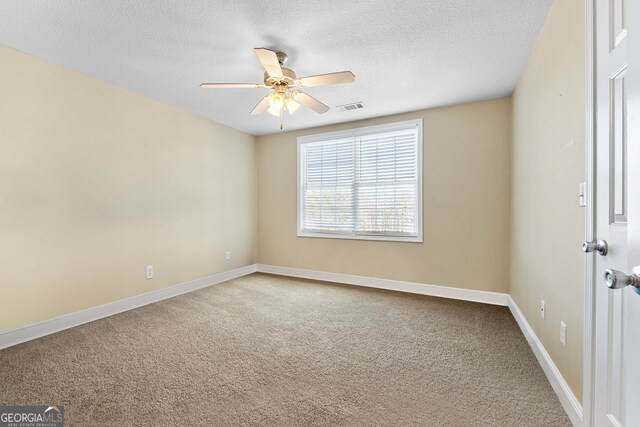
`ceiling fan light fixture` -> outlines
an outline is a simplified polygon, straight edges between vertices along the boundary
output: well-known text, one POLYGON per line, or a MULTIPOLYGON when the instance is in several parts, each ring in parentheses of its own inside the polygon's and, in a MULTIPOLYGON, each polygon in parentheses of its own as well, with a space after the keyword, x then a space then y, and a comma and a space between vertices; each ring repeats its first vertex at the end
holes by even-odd
POLYGON ((284 106, 285 98, 282 94, 278 93, 273 93, 275 94, 272 94, 269 102, 271 107, 277 110, 281 110, 284 106))
POLYGON ((293 99, 293 97, 289 97, 285 99, 286 110, 288 111, 290 115, 294 114, 299 108, 300 104, 293 99))
POLYGON ((280 117, 282 109, 281 108, 279 109, 272 106, 268 108, 267 112, 274 116, 279 117, 280 117))
POLYGON ((293 89, 296 87, 303 88, 349 83, 355 82, 355 77, 351 71, 343 71, 309 76, 298 78, 293 70, 283 67, 287 58, 286 54, 263 48, 255 48, 254 51, 265 70, 262 83, 203 83, 199 86, 206 88, 268 88, 273 90, 272 94, 265 95, 251 111, 250 116, 256 116, 266 111, 274 116, 282 118, 283 112, 288 111, 292 116, 302 105, 320 114, 326 113, 331 108, 302 91, 293 89))

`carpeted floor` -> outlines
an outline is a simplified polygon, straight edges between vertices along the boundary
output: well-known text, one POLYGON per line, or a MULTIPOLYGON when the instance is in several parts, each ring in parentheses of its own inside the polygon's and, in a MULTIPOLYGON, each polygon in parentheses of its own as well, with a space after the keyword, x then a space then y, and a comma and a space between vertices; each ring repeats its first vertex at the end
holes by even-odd
POLYGON ((520 426, 570 426, 568 419, 508 309, 495 306, 259 274, 255 274, 104 319, 0 351, 0 404, 64 404, 67 426, 130 425, 253 425, 520 426))

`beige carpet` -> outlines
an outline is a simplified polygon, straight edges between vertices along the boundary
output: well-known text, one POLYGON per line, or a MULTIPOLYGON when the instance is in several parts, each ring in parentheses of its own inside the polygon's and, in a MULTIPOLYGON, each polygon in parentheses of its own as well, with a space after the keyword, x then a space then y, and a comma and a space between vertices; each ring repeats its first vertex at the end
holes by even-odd
POLYGON ((63 403, 68 426, 129 425, 281 425, 558 426, 571 425, 507 308, 363 288, 255 274, 138 309, 0 351, 0 404, 38 404, 63 403))

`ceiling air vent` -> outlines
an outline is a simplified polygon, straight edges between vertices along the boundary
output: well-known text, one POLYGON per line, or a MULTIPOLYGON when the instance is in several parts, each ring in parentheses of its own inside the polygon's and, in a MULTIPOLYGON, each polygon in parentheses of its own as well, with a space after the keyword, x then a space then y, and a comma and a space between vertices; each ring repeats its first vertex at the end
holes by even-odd
POLYGON ((337 106, 336 108, 341 111, 348 111, 361 109, 365 108, 362 102, 354 102, 356 103, 344 104, 346 105, 337 106))

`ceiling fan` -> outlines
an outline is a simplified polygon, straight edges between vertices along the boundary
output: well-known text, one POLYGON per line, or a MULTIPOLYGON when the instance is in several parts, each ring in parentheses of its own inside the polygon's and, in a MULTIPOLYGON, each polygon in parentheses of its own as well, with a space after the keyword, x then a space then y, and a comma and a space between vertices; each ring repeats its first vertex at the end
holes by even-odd
POLYGON ((282 113, 286 111, 293 115, 301 104, 321 114, 327 112, 330 108, 313 97, 295 88, 304 88, 335 84, 352 83, 356 80, 352 71, 346 71, 316 75, 298 78, 293 70, 283 67, 288 58, 284 52, 277 52, 263 48, 255 48, 254 51, 265 69, 264 83, 203 83, 199 86, 206 88, 272 88, 273 92, 265 96, 253 109, 249 114, 254 115, 262 114, 266 109, 272 115, 281 117, 282 113))

